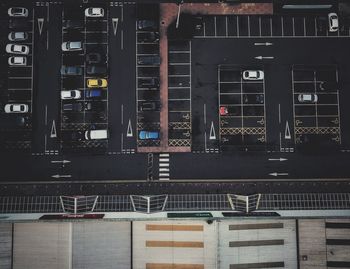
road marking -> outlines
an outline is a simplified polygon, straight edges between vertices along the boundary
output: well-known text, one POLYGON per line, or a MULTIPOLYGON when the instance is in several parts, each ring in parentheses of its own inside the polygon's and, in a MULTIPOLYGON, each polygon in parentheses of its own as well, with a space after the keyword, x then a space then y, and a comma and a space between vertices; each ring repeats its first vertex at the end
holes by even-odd
POLYGON ((44 20, 44 18, 38 18, 37 21, 38 23, 39 35, 43 34, 42 33, 43 26, 44 20))
POLYGON ((162 172, 169 172, 169 168, 159 168, 159 171, 162 172))
POLYGON ((261 23, 261 18, 259 15, 259 34, 260 38, 262 34, 261 23))
POLYGON ((53 175, 50 177, 55 178, 71 178, 71 175, 62 175, 56 174, 58 175, 53 175))
POLYGON ((216 136, 213 122, 212 120, 211 125, 209 139, 211 140, 215 140, 216 138, 216 136))
POLYGON ((118 22, 119 18, 112 18, 113 31, 114 35, 115 37, 117 33, 118 22))
POLYGON ((304 16, 303 20, 304 32, 304 36, 306 36, 306 19, 304 16))
POLYGON ((226 15, 225 20, 226 26, 225 31, 226 29, 225 33, 227 37, 228 35, 228 19, 226 15))
POLYGON ((72 162, 68 160, 64 160, 60 161, 58 160, 56 161, 57 160, 52 160, 51 163, 60 163, 64 164, 72 162))
POLYGON ((55 124, 55 120, 53 120, 51 130, 50 137, 52 138, 56 138, 57 136, 56 128, 55 124))
POLYGON ((251 36, 250 23, 250 17, 248 14, 248 36, 250 37, 251 36))
MULTIPOLYGON (((159 176, 162 177, 169 177, 169 173, 159 173, 159 176)), ((167 180, 165 178, 161 178, 160 180, 167 180)))
POLYGON ((281 16, 281 30, 282 34, 281 32, 282 36, 284 36, 284 23, 283 16, 281 16))
POLYGON ((158 155, 161 157, 169 157, 169 154, 167 153, 162 153, 158 155))
POLYGON ((169 167, 169 163, 159 163, 159 166, 162 167, 169 167))
POLYGON ((206 126, 206 119, 207 121, 206 116, 206 104, 203 105, 204 117, 204 123, 206 126))
POLYGON ((217 29, 216 16, 214 16, 214 35, 216 38, 217 34, 217 29))
POLYGON ((123 38, 123 28, 121 31, 121 50, 125 49, 124 48, 123 41, 124 43, 123 38))
POLYGON ((267 59, 271 60, 269 59, 274 59, 274 56, 257 56, 253 58, 260 60, 267 59))
POLYGON ((279 118, 279 125, 281 122, 281 108, 280 104, 278 104, 278 108, 279 118))
POLYGON ((160 157, 159 162, 169 162, 169 158, 161 158, 160 157))
POLYGON ((45 126, 47 126, 47 115, 48 117, 47 105, 45 105, 45 126))
POLYGON ((121 106, 121 125, 123 125, 123 103, 121 106))
POLYGON ((254 45, 258 46, 262 46, 262 45, 266 46, 270 46, 274 44, 270 42, 255 42, 254 45))
POLYGON ((287 176, 290 174, 288 173, 279 173, 275 172, 273 173, 269 173, 269 175, 277 177, 275 176, 287 176))
POLYGON ((272 158, 267 159, 270 161, 278 161, 283 162, 281 161, 286 161, 289 159, 283 158, 278 158, 276 159, 272 158))
POLYGON ((288 121, 286 121, 285 134, 285 139, 291 139, 290 129, 289 126, 288 121))
POLYGON ((132 125, 131 124, 131 119, 129 119, 127 130, 127 137, 133 137, 132 125))
POLYGON ((293 36, 295 36, 295 20, 293 16, 292 21, 293 25, 292 23, 293 27, 293 29, 292 27, 293 31, 293 36))

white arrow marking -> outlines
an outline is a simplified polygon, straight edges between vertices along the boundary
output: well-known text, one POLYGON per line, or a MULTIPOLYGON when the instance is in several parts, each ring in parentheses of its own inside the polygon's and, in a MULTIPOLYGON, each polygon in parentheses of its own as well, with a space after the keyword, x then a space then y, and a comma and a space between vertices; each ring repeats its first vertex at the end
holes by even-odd
POLYGON ((257 56, 253 58, 260 60, 267 59, 274 59, 274 57, 272 56, 257 56))
POLYGON ((269 42, 261 43, 263 42, 259 43, 261 42, 257 42, 253 44, 257 46, 262 46, 262 45, 266 46, 270 46, 274 44, 269 42))
POLYGON ((291 136, 289 126, 288 121, 286 121, 285 134, 285 139, 291 139, 291 136))
POLYGON ((132 129, 131 120, 129 119, 127 130, 127 137, 133 137, 133 133, 132 129))
POLYGON ((280 162, 285 161, 289 160, 285 158, 280 158, 276 159, 272 158, 267 159, 270 161, 282 161, 280 162))
POLYGON ((41 18, 36 19, 38 20, 38 24, 39 32, 40 36, 42 34, 43 24, 44 20, 45 19, 41 18))
POLYGON ((63 160, 61 161, 51 161, 51 163, 63 163, 64 164, 72 162, 68 160, 63 160))
POLYGON ((115 36, 117 32, 117 30, 119 18, 112 18, 113 32, 115 36))
POLYGON ((56 127, 55 124, 55 120, 53 120, 52 125, 50 137, 53 138, 57 137, 56 127))
POLYGON ((286 173, 279 173, 275 172, 273 173, 269 173, 269 175, 277 177, 275 176, 287 176, 290 174, 286 173))
POLYGON ((58 175, 52 175, 52 178, 71 178, 71 175, 60 175, 56 174, 58 175))
POLYGON ((215 140, 216 138, 216 136, 213 122, 212 120, 211 125, 210 134, 209 139, 211 140, 215 140))

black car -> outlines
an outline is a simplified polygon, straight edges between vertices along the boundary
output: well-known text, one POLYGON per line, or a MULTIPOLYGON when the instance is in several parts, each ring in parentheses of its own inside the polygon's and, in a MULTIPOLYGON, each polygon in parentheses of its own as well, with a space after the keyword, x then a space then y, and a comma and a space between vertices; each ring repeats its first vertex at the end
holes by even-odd
POLYGON ((62 26, 64 30, 65 29, 80 29, 84 28, 84 23, 82 21, 78 20, 68 20, 64 21, 62 26))
POLYGON ((7 129, 19 127, 26 127, 29 125, 29 121, 28 117, 13 115, 5 115, 1 117, 0 122, 0 129, 4 130, 7 129))
POLYGON ((103 66, 99 66, 91 65, 93 66, 88 66, 86 69, 86 73, 89 75, 103 75, 107 73, 107 68, 103 66))
POLYGON ((138 30, 153 30, 157 29, 157 25, 155 21, 151 20, 140 20, 137 22, 138 30))
POLYGON ((141 42, 149 42, 154 43, 159 41, 159 33, 157 32, 142 32, 138 34, 138 41, 141 42))
POLYGON ((64 141, 69 142, 83 141, 84 139, 84 135, 83 131, 62 131, 61 135, 61 139, 64 141))
POLYGON ((30 23, 26 20, 18 19, 10 19, 9 22, 9 28, 12 29, 27 29, 31 28, 31 27, 30 23))
POLYGON ((95 101, 93 102, 85 102, 84 106, 86 111, 100 112, 105 110, 105 107, 103 102, 99 102, 95 101))
POLYGON ((140 65, 160 65, 160 57, 158 56, 154 56, 146 55, 144 56, 139 56, 137 60, 137 63, 140 65))
POLYGON ((63 111, 68 112, 78 112, 83 111, 84 107, 82 103, 66 103, 68 104, 63 104, 63 111))
POLYGON ((139 84, 141 88, 149 88, 147 89, 159 88, 160 84, 159 83, 159 79, 157 78, 142 78, 140 79, 139 80, 139 84))
POLYGON ((100 53, 98 52, 91 52, 86 55, 86 60, 87 64, 92 64, 105 63, 106 61, 106 57, 100 53))

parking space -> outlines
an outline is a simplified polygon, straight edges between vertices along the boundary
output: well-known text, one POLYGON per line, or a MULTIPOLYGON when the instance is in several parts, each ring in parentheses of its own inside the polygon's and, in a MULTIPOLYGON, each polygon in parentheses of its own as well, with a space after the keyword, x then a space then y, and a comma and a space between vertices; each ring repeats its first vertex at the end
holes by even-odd
POLYGON ((4 10, 3 19, 4 26, 1 31, 1 34, 4 38, 2 49, 5 53, 1 55, 1 73, 4 73, 1 83, 1 93, 0 98, 1 108, 0 113, 1 117, 0 124, 0 148, 3 150, 18 150, 22 151, 31 149, 31 139, 34 81, 33 82, 34 51, 34 21, 35 9, 29 5, 23 11, 28 14, 24 17, 15 17, 7 15, 8 9, 4 10))
POLYGON ((337 66, 307 66, 295 65, 292 70, 293 109, 295 132, 295 140, 297 144, 302 145, 316 144, 319 146, 331 144, 340 145, 341 143, 340 111, 339 104, 339 90, 338 71, 337 66))
POLYGON ((263 37, 350 37, 350 22, 349 18, 343 17, 339 17, 339 31, 329 32, 329 23, 327 14, 322 15, 292 16, 282 15, 237 15, 205 16, 202 17, 203 23, 203 27, 196 30, 195 35, 196 38, 229 38, 250 37, 254 38, 263 37))
POLYGON ((160 109, 161 107, 159 85, 160 87, 159 70, 160 61, 159 52, 159 31, 157 23, 152 20, 138 20, 136 23, 136 104, 137 126, 137 146, 141 147, 150 146, 160 146, 160 109))
POLYGON ((168 92, 169 96, 168 100, 169 126, 169 146, 184 146, 188 147, 191 146, 191 70, 191 41, 175 41, 169 40, 168 61, 168 92))
POLYGON ((85 136, 85 132, 91 130, 108 130, 108 41, 108 23, 109 11, 106 6, 102 5, 98 6, 103 8, 103 16, 99 17, 92 17, 84 16, 84 11, 87 6, 83 9, 73 10, 66 8, 63 13, 62 43, 67 42, 81 42, 81 49, 69 51, 62 51, 61 84, 61 134, 62 149, 69 151, 96 149, 102 150, 106 150, 108 146, 108 139, 91 140, 85 136), (65 93, 68 97, 62 97, 65 93))
POLYGON ((266 141, 265 99, 265 88, 264 71, 263 66, 232 66, 220 65, 218 72, 218 84, 219 94, 218 98, 219 102, 218 106, 220 135, 219 136, 222 149, 227 148, 232 146, 248 148, 250 146, 257 146, 264 145, 266 141), (249 72, 260 72, 260 78, 244 78, 244 73, 250 70, 249 72))

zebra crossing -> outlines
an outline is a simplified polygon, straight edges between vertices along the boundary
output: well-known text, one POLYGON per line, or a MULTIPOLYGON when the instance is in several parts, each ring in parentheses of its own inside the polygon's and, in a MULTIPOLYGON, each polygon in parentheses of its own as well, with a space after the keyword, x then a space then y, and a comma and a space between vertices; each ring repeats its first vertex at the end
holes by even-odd
POLYGON ((170 157, 168 153, 162 153, 160 154, 159 155, 159 180, 169 180, 170 178, 170 157))

